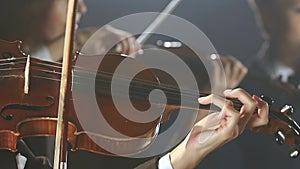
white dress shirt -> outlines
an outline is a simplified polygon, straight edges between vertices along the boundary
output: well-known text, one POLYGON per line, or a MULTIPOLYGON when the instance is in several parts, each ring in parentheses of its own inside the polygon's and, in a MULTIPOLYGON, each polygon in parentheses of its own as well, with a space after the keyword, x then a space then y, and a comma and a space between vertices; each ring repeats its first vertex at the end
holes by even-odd
POLYGON ((160 158, 158 164, 158 169, 173 169, 173 168, 170 161, 170 155, 168 152, 167 154, 160 158))

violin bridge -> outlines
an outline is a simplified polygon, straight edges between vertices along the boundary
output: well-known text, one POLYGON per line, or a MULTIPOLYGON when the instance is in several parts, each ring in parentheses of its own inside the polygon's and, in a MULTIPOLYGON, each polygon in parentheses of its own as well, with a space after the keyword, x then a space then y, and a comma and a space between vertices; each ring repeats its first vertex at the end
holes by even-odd
POLYGON ((24 93, 27 94, 28 94, 29 90, 29 82, 30 68, 30 55, 28 55, 27 57, 26 66, 25 64, 24 78, 25 82, 24 83, 24 93))

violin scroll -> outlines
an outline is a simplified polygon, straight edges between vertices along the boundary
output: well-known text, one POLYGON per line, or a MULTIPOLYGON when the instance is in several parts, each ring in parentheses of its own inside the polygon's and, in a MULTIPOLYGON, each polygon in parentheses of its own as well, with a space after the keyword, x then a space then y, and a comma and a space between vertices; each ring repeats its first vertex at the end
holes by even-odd
POLYGON ((292 118, 293 111, 293 107, 289 105, 286 105, 282 107, 280 111, 270 108, 269 111, 269 122, 267 126, 258 129, 257 132, 264 132, 269 133, 274 135, 275 139, 276 142, 280 145, 286 144, 287 145, 293 148, 289 155, 292 158, 296 158, 299 156, 300 144, 300 127, 298 123, 292 118))

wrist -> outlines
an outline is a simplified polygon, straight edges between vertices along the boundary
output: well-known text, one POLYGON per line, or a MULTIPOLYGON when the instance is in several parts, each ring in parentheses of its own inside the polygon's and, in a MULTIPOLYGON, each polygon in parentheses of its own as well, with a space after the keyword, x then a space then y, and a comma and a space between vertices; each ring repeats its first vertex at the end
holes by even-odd
POLYGON ((185 146, 183 145, 181 145, 177 147, 172 151, 170 152, 170 156, 169 156, 171 164, 173 168, 174 169, 192 169, 196 167, 203 159, 206 155, 207 154, 201 151, 187 150, 185 146))

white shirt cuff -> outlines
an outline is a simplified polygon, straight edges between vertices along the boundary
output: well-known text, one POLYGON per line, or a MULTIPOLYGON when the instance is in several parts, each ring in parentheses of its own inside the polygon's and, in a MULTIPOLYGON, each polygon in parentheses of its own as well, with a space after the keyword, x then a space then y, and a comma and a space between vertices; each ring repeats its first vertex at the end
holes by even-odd
POLYGON ((16 156, 17 168, 20 169, 24 169, 27 159, 26 157, 21 155, 19 152, 16 156))
POLYGON ((173 168, 170 161, 170 153, 169 153, 165 155, 159 159, 158 165, 158 169, 173 169, 173 168))

